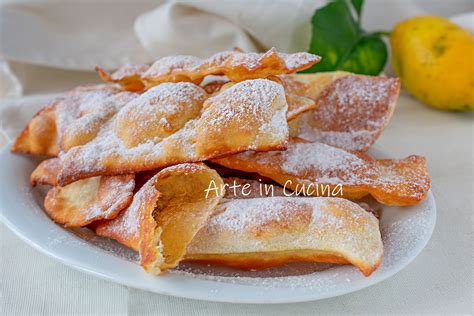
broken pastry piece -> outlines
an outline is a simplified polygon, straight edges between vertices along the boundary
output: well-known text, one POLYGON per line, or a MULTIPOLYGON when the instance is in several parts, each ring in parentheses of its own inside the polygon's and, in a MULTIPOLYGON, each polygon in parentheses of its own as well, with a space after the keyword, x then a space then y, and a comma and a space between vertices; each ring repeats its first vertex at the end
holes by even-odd
POLYGON ((186 82, 161 84, 149 90, 128 104, 103 126, 97 137, 85 145, 73 147, 61 157, 62 168, 58 176, 58 184, 63 185, 85 178, 100 175, 124 174, 160 168, 179 163, 201 161, 214 157, 250 150, 261 150, 284 149, 288 136, 288 127, 286 121, 287 105, 283 88, 280 84, 264 79, 256 79, 241 82, 206 100, 204 90, 192 83, 186 82))
POLYGON ((206 192, 210 182, 214 181, 217 186, 221 186, 223 182, 219 175, 213 170, 200 163, 198 164, 182 164, 164 169, 146 183, 136 194, 130 207, 113 220, 99 224, 96 228, 96 234, 115 239, 132 248, 139 251, 141 263, 146 271, 153 274, 157 274, 167 269, 175 267, 183 259, 187 247, 197 233, 204 225, 222 196, 216 192, 206 192))
POLYGON ((400 206, 417 204, 425 198, 430 187, 430 181, 426 169, 426 161, 424 157, 418 156, 412 156, 399 160, 390 159, 376 160, 362 153, 348 151, 317 142, 311 143, 291 138, 286 151, 256 152, 247 152, 218 159, 213 159, 212 162, 219 164, 228 168, 240 170, 247 172, 256 172, 275 181, 283 186, 300 194, 319 196, 339 196, 351 199, 357 199, 369 194, 382 204, 400 206))
POLYGON ((306 197, 300 198, 282 197, 225 200, 218 206, 215 213, 198 233, 187 248, 186 259, 227 265, 233 267, 247 269, 260 269, 291 262, 320 262, 355 265, 365 276, 370 275, 380 264, 383 253, 383 248, 378 221, 371 213, 367 212, 354 202, 338 198, 328 198, 306 197))
POLYGON ((214 55, 207 59, 203 59, 192 56, 172 56, 164 57, 156 61, 146 72, 142 74, 142 78, 147 88, 165 82, 174 82, 187 81, 199 84, 205 76, 212 75, 224 75, 232 81, 237 82, 251 79, 264 78, 277 75, 293 73, 310 67, 320 61, 320 57, 309 53, 298 53, 288 54, 277 52, 274 47, 265 53, 247 53, 236 51, 231 51, 221 52, 214 55))
POLYGON ((102 85, 80 86, 55 99, 39 111, 15 140, 11 148, 11 152, 18 152, 36 155, 57 156, 61 150, 67 150, 75 146, 84 144, 95 137, 103 124, 124 105, 137 95, 133 93, 123 91, 114 85, 102 85))
POLYGON ((316 109, 301 115, 292 124, 291 135, 310 141, 319 142, 349 150, 366 151, 377 139, 388 123, 393 113, 400 89, 400 81, 395 78, 357 75, 341 71, 311 74, 296 74, 279 76, 287 94, 293 94, 313 99, 316 103, 316 109))
POLYGON ((145 87, 143 81, 141 80, 141 76, 149 67, 148 65, 140 64, 128 64, 120 68, 111 74, 107 73, 103 68, 97 66, 96 70, 101 78, 106 82, 115 83, 120 84, 125 90, 135 92, 139 92, 143 91, 145 87))

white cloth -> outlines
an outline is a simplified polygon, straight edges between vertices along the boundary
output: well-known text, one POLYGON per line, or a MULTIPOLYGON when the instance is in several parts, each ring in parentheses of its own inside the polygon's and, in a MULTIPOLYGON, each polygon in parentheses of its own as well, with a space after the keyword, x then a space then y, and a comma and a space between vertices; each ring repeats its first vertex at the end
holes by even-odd
MULTIPOLYGON (((300 51, 308 48, 311 33, 310 20, 315 8, 324 4, 327 0, 243 0, 239 1, 219 0, 179 0, 175 1, 155 0, 130 1, 122 0, 77 1, 73 0, 56 1, 52 0, 0 0, 0 54, 10 59, 27 63, 63 68, 91 71, 96 64, 108 68, 116 68, 127 62, 150 62, 159 57, 169 54, 191 54, 205 57, 212 53, 238 46, 246 50, 266 49, 274 46, 283 51, 300 51)), ((364 6, 364 26, 371 30, 392 28, 399 20, 418 14, 440 14, 446 16, 474 10, 472 0, 437 1, 429 0, 399 0, 395 1, 367 0, 364 6)))
POLYGON ((303 51, 307 50, 311 34, 310 19, 315 8, 324 4, 324 0, 313 1, 301 0, 288 1, 284 0, 275 0, 209 1, 181 0, 163 4, 150 12, 140 16, 135 23, 135 30, 141 42, 154 57, 179 53, 206 57, 218 51, 228 50, 234 47, 239 47, 246 51, 256 51, 276 47, 282 51, 288 52, 303 51), (165 32, 156 32, 157 29, 167 30, 165 32))
MULTIPOLYGON (((126 63, 149 63, 160 57, 171 54, 189 54, 205 57, 215 52, 239 47, 248 51, 264 50, 274 46, 283 51, 289 52, 307 50, 311 35, 310 19, 315 9, 324 4, 327 0, 243 0, 239 1, 219 0, 178 0, 174 1, 156 0, 129 1, 123 0, 76 1, 72 0, 55 1, 51 0, 0 0, 0 55, 7 59, 22 63, 86 71, 92 71, 97 64, 110 69, 117 68, 126 63)), ((474 3, 470 0, 439 1, 425 0, 399 0, 395 1, 367 0, 364 7, 363 25, 369 30, 390 30, 399 20, 418 14, 439 14, 447 16, 458 13, 474 10, 474 3)), ((13 75, 0 71, 0 80, 10 82, 15 80, 13 75)), ((15 94, 2 86, 0 98, 15 94)))
POLYGON ((11 97, 16 97, 21 96, 22 92, 22 86, 19 81, 16 75, 12 72, 10 67, 8 63, 2 58, 0 58, 0 97, 8 98, 11 97))

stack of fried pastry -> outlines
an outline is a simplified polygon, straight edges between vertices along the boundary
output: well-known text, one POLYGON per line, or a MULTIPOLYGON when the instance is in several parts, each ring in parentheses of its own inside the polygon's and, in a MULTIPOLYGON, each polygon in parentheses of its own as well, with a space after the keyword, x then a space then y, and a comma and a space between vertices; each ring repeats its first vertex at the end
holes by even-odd
POLYGON ((77 87, 50 102, 31 120, 12 145, 12 152, 50 157, 41 162, 31 175, 31 183, 51 186, 44 200, 45 211, 56 223, 69 227, 88 227, 101 236, 109 237, 139 252, 141 264, 147 272, 157 274, 175 267, 183 260, 200 261, 245 269, 260 269, 291 262, 321 262, 355 265, 366 277, 376 270, 382 261, 383 247, 377 216, 360 198, 369 195, 382 204, 401 206, 419 204, 426 196, 430 186, 424 157, 412 156, 399 160, 391 159, 376 160, 365 153, 387 125, 394 110, 400 87, 399 79, 357 75, 344 72, 296 74, 318 62, 320 57, 306 53, 285 54, 272 49, 265 53, 222 52, 205 59, 189 56, 172 56, 161 58, 152 65, 128 65, 110 74, 100 68, 96 68, 106 84, 77 87))

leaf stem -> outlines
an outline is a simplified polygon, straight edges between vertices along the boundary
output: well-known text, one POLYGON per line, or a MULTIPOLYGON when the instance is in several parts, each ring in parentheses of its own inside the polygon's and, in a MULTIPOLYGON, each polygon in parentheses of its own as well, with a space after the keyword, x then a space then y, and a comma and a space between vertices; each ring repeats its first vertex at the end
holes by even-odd
POLYGON ((375 36, 390 36, 391 32, 387 31, 378 31, 370 33, 370 35, 375 36))

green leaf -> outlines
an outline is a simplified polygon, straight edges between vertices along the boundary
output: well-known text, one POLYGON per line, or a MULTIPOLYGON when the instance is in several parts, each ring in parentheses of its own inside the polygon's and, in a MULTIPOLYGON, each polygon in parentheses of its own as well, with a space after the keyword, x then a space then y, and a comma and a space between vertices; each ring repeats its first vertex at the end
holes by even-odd
POLYGON ((331 2, 315 12, 312 18, 313 32, 310 47, 310 52, 322 56, 322 61, 305 72, 326 71, 334 70, 340 62, 341 57, 351 50, 353 46, 358 40, 359 26, 354 20, 347 2, 342 0, 331 2))
POLYGON ((361 17, 362 8, 364 0, 351 0, 351 2, 357 14, 359 21, 361 17))
POLYGON ((388 53, 386 45, 380 37, 370 35, 361 38, 357 44, 347 57, 338 65, 338 69, 342 69, 350 72, 371 75, 377 75, 382 71, 387 60, 388 53))
POLYGON ((351 2, 344 0, 336 0, 317 10, 316 10, 312 18, 312 26, 313 32, 309 52, 322 56, 322 61, 304 72, 344 70, 362 74, 376 75, 380 73, 383 69, 387 59, 387 48, 381 37, 380 33, 367 34, 360 27, 359 22, 354 19, 353 8, 360 17, 363 0, 351 0, 351 2))

